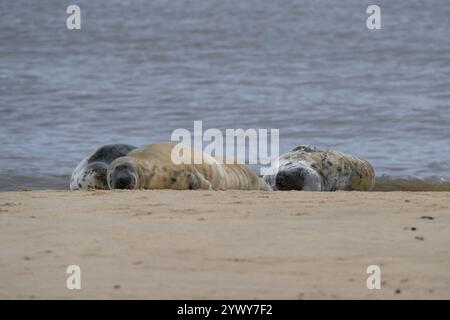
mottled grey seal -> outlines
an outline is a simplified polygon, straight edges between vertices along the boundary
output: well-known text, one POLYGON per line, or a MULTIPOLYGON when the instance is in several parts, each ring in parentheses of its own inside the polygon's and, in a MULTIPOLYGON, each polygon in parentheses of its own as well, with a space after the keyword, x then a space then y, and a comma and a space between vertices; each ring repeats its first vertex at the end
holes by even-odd
POLYGON ((274 190, 294 190, 317 191, 355 190, 362 191, 369 191, 373 189, 375 182, 375 175, 373 167, 368 161, 346 154, 337 151, 307 146, 300 146, 295 148, 291 151, 281 156, 271 167, 268 172, 263 178, 271 187, 274 190))
POLYGON ((132 150, 137 148, 135 146, 124 144, 110 144, 98 148, 92 153, 82 160, 73 172, 70 181, 70 190, 83 189, 109 189, 107 183, 106 175, 107 171, 107 167, 113 160, 126 155, 132 150))
POLYGON ((184 146, 192 156, 202 159, 201 164, 191 164, 189 160, 178 164, 173 162, 172 154, 174 147, 180 145, 172 142, 161 142, 131 151, 127 156, 116 159, 109 166, 107 172, 107 181, 110 189, 175 189, 179 190, 190 189, 203 189, 222 190, 231 189, 254 190, 270 190, 269 186, 259 177, 246 166, 242 164, 225 164, 220 160, 189 146, 184 146))

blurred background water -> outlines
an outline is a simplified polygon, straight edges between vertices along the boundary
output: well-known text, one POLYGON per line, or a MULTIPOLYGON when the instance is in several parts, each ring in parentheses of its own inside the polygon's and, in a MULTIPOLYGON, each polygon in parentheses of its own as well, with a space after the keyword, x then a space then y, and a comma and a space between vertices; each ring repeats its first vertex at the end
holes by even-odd
POLYGON ((0 0, 0 190, 17 190, 23 188, 68 188, 70 174, 80 160, 97 146, 109 143, 129 143, 139 146, 168 139, 175 128, 193 129, 193 120, 202 120, 204 128, 280 128, 280 151, 285 152, 302 143, 334 148, 363 157, 372 162, 379 176, 428 178, 450 180, 450 2, 446 0, 375 1, 381 7, 382 29, 373 31, 366 29, 366 8, 372 1, 193 0, 77 0, 70 1, 52 0, 0 0), (82 30, 66 29, 66 7, 74 3, 81 7, 82 30))

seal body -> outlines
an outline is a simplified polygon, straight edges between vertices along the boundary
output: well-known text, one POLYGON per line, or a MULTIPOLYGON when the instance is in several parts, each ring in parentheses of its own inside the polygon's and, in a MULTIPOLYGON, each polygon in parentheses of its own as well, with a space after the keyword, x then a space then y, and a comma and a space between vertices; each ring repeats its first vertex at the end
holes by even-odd
POLYGON ((336 151, 307 146, 300 146, 295 148, 291 151, 281 156, 275 164, 270 168, 268 173, 262 178, 275 190, 293 190, 316 191, 327 191, 346 190, 371 191, 375 183, 375 175, 373 167, 368 161, 336 151))
POLYGON ((109 189, 107 183, 106 175, 108 166, 113 160, 126 155, 132 150, 136 149, 135 146, 124 144, 111 144, 100 147, 81 161, 72 174, 70 182, 70 190, 83 189, 109 189))
POLYGON ((116 159, 109 165, 107 173, 107 181, 110 189, 175 189, 179 190, 190 189, 203 189, 222 190, 231 189, 254 190, 270 190, 269 186, 246 166, 242 164, 224 164, 222 159, 214 158, 203 152, 188 146, 182 146, 182 162, 173 162, 173 156, 180 144, 172 142, 161 142, 131 151, 127 156, 116 159), (194 158, 203 160, 199 163, 195 163, 194 158))

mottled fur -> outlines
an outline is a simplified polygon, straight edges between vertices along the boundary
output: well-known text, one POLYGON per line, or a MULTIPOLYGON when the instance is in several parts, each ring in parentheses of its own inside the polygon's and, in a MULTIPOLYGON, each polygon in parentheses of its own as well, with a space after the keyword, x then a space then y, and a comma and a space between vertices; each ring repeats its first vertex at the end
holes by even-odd
POLYGON ((266 183, 248 168, 244 165, 240 164, 222 164, 216 159, 198 150, 188 147, 192 154, 202 160, 202 164, 183 164, 188 162, 186 161, 181 164, 173 164, 171 156, 172 150, 178 144, 170 142, 166 142, 149 145, 142 148, 131 151, 127 156, 119 158, 113 161, 108 168, 107 178, 108 184, 111 189, 119 188, 132 189, 175 189, 179 190, 190 189, 208 189, 219 190, 232 189, 255 190, 270 190, 266 183))
POLYGON ((295 148, 290 152, 280 156, 277 163, 273 166, 268 174, 264 176, 264 180, 275 190, 290 190, 323 191, 350 190, 369 191, 373 189, 375 181, 375 175, 373 167, 368 161, 336 151, 306 146, 300 146, 295 148))

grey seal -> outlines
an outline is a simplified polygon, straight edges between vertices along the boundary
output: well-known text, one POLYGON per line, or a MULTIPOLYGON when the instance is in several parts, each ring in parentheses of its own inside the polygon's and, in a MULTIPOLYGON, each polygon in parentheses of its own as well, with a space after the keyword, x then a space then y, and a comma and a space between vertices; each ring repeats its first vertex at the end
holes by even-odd
POLYGON ((221 190, 237 189, 244 190, 263 190, 270 191, 270 187, 244 164, 225 164, 223 160, 217 157, 213 157, 197 149, 172 142, 161 142, 131 151, 126 156, 115 159, 108 167, 107 174, 107 181, 110 189, 173 189, 177 190, 198 189, 221 190), (182 163, 174 163, 172 156, 179 146, 182 151, 184 159, 182 163), (202 159, 201 163, 192 163, 189 155, 202 159))
POLYGON ((109 144, 98 148, 81 161, 75 169, 72 174, 70 182, 70 189, 73 190, 81 189, 85 190, 90 189, 109 189, 106 176, 108 165, 117 158, 125 156, 131 151, 138 147, 126 144, 109 144))
POLYGON ((266 183, 274 190, 293 190, 316 191, 329 191, 344 190, 371 191, 375 183, 375 173, 371 164, 367 161, 338 151, 326 149, 322 149, 312 146, 298 146, 291 151, 281 156, 271 167, 268 172, 263 178, 266 183))

